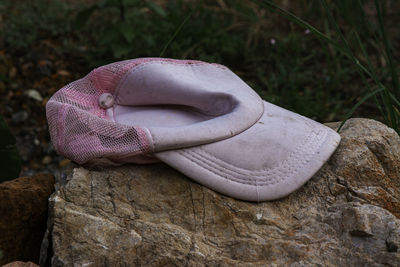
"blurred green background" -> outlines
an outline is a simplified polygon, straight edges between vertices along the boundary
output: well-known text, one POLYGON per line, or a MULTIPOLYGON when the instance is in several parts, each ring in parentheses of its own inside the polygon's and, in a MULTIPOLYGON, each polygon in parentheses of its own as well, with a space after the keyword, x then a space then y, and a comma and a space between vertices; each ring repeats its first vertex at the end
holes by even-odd
POLYGON ((324 41, 312 31, 281 15, 263 1, 218 0, 214 1, 167 0, 89 0, 85 1, 59 0, 1 0, 0 6, 0 90, 2 97, 0 111, 16 138, 23 164, 23 174, 29 174, 39 171, 53 171, 69 162, 56 154, 49 142, 45 114, 45 104, 49 97, 62 86, 85 75, 94 67, 120 60, 141 57, 168 57, 180 59, 194 59, 219 63, 227 66, 243 79, 266 100, 321 122, 342 120, 366 94, 382 85, 389 94, 372 97, 357 108, 352 116, 374 118, 396 126, 398 113, 397 97, 400 90, 395 80, 399 60, 400 26, 400 1, 340 0, 331 1, 309 0, 290 1, 286 0, 272 1, 277 5, 302 19, 351 52, 351 57, 344 55, 331 43, 324 41), (358 63, 367 67, 371 74, 361 73, 358 63), (385 108, 387 104, 391 109, 389 117, 385 108))

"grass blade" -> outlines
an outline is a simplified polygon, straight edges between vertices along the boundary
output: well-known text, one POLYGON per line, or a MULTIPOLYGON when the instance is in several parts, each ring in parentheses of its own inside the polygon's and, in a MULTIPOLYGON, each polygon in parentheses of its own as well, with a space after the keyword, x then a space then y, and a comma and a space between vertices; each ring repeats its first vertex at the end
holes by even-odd
POLYGON ((347 50, 343 49, 337 42, 308 23, 290 12, 283 9, 272 2, 268 0, 264 0, 261 2, 254 0, 252 0, 252 1, 265 7, 269 9, 274 12, 276 12, 289 20, 294 23, 309 30, 313 33, 319 38, 331 44, 339 51, 348 57, 350 56, 347 50))
POLYGON ((368 66, 375 83, 380 85, 382 86, 380 87, 385 89, 382 94, 382 99, 386 110, 388 114, 385 114, 384 118, 385 118, 387 124, 391 125, 394 129, 397 129, 398 125, 397 120, 398 120, 394 109, 392 103, 391 98, 389 94, 390 93, 387 87, 383 86, 380 82, 374 67, 367 52, 365 47, 362 43, 358 34, 356 33, 355 32, 356 39, 359 44, 360 47, 363 54, 367 61, 368 66))
POLYGON ((283 9, 273 3, 269 0, 263 0, 261 3, 255 0, 251 0, 254 2, 260 4, 274 12, 278 13, 292 22, 300 26, 310 30, 310 32, 314 33, 317 37, 333 45, 335 49, 342 53, 348 58, 356 65, 358 69, 365 73, 369 76, 372 77, 371 73, 369 72, 367 68, 358 61, 347 48, 344 48, 337 42, 311 25, 295 15, 290 12, 283 9))
POLYGON ((349 57, 353 62, 357 60, 356 59, 354 55, 351 50, 351 49, 340 28, 333 16, 332 13, 329 8, 328 5, 325 0, 321 0, 323 6, 327 14, 328 18, 329 21, 334 25, 335 29, 344 45, 345 45, 345 49, 347 50, 349 57))
POLYGON ((379 88, 369 93, 362 98, 346 115, 345 118, 340 125, 337 131, 339 133, 341 129, 345 123, 353 114, 356 109, 367 100, 377 94, 385 90, 385 88, 379 88))
POLYGON ((399 95, 399 82, 396 70, 392 60, 392 56, 391 47, 388 39, 386 33, 385 28, 383 22, 382 14, 380 8, 379 1, 375 0, 375 5, 378 17, 379 27, 383 40, 385 48, 386 56, 387 60, 388 60, 390 72, 392 77, 393 91, 398 97, 399 95))
POLYGON ((180 25, 179 25, 177 29, 168 41, 162 50, 159 56, 160 57, 162 57, 165 52, 169 46, 172 41, 174 40, 177 35, 181 30, 186 23, 190 18, 191 17, 193 12, 189 13, 180 25))
POLYGON ((388 93, 390 97, 395 103, 397 105, 400 107, 400 101, 398 100, 397 99, 392 93, 388 92, 388 93))
MULTIPOLYGON (((380 84, 376 71, 368 54, 366 48, 363 44, 357 32, 354 32, 354 34, 362 53, 367 62, 367 64, 369 68, 374 81, 376 84, 380 84)), ((374 99, 380 111, 382 116, 385 120, 387 122, 389 121, 386 113, 382 108, 376 96, 377 95, 374 95, 374 99)), ((372 91, 370 86, 363 73, 360 73, 363 81, 367 86, 369 91, 372 91)), ((384 95, 380 94, 383 99, 384 95)), ((388 106, 385 106, 386 110, 387 110, 388 106)))

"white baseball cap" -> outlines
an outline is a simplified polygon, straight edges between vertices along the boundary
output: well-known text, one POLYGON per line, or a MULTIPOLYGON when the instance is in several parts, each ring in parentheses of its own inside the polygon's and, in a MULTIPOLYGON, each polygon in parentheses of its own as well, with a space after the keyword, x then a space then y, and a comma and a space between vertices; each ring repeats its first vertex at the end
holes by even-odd
POLYGON ((50 133, 53 144, 59 153, 80 164, 91 163, 104 164, 149 163, 161 160, 199 183, 228 196, 249 201, 263 201, 281 198, 298 189, 316 173, 329 158, 340 142, 340 136, 333 130, 317 122, 262 100, 257 93, 225 66, 198 61, 155 58, 142 58, 113 63, 96 69, 83 78, 64 87, 54 94, 48 102, 46 107, 50 133))

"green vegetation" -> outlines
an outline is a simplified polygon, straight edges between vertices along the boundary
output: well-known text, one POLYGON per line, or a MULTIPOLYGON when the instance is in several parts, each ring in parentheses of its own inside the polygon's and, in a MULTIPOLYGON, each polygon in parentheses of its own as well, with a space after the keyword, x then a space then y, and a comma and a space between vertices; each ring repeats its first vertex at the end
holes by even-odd
POLYGON ((26 50, 36 46, 40 40, 47 39, 53 44, 52 49, 61 58, 73 61, 77 67, 71 71, 79 71, 82 76, 93 67, 119 60, 140 57, 159 56, 183 59, 188 58, 221 63, 229 67, 254 88, 266 100, 320 121, 344 120, 349 115, 369 117, 384 121, 399 131, 399 101, 400 94, 397 70, 399 40, 390 38, 399 34, 397 23, 399 14, 392 10, 400 10, 398 1, 346 0, 261 1, 226 0, 214 1, 113 0, 91 1, 83 6, 65 1, 38 0, 31 2, 4 0, 0 5, 0 12, 5 10, 0 35, 4 37, 1 44, 8 52, 20 55, 26 50))
POLYGON ((14 52, 25 53, 36 43, 42 39, 48 38, 48 36, 56 37, 65 36, 70 30, 68 19, 68 13, 73 7, 66 4, 65 1, 50 1, 46 0, 32 1, 18 1, 6 0, 0 2, 0 37, 0 47, 14 52))
MULTIPOLYGON (((268 8, 279 13, 291 21, 307 29, 319 38, 332 46, 337 51, 343 55, 351 61, 357 69, 365 85, 367 93, 348 113, 339 128, 340 129, 348 118, 352 116, 354 112, 359 106, 370 98, 374 97, 376 103, 386 123, 400 133, 400 115, 399 110, 400 104, 399 100, 400 92, 399 79, 397 69, 393 62, 393 58, 392 47, 386 33, 385 26, 383 22, 381 4, 376 0, 374 1, 378 22, 378 26, 375 31, 371 32, 374 37, 375 45, 378 47, 377 52, 381 54, 388 63, 378 73, 378 69, 373 63, 367 51, 366 45, 361 40, 356 28, 352 33, 358 45, 358 48, 362 53, 364 63, 360 62, 360 59, 356 56, 351 47, 347 38, 343 34, 328 5, 326 0, 320 0, 323 6, 329 21, 333 25, 340 42, 336 41, 332 38, 318 30, 314 27, 300 18, 289 12, 279 7, 270 1, 263 1, 262 4, 268 8), (383 70, 390 74, 390 81, 381 75, 383 70), (367 81, 366 77, 372 79, 372 83, 367 81), (375 95, 379 95, 379 100, 375 95)), ((363 9, 363 3, 360 1, 353 1, 354 6, 361 12, 363 27, 368 30, 372 28, 371 24, 365 19, 366 15, 363 9)))

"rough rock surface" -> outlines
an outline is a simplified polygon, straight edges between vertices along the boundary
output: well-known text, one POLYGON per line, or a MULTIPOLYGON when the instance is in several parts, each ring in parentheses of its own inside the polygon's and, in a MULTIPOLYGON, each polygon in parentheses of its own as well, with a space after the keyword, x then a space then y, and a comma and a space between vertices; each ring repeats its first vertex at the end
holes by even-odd
POLYGON ((14 261, 16 262, 9 263, 5 265, 1 266, 4 267, 38 267, 38 265, 32 262, 28 262, 14 261))
POLYGON ((41 243, 46 229, 46 224, 48 208, 48 198, 54 190, 54 177, 49 174, 39 174, 29 177, 23 177, 8 181, 0 184, 0 265, 16 260, 31 261, 38 263, 41 243))
POLYGON ((52 257, 52 266, 304 266, 400 266, 400 138, 393 130, 378 122, 366 119, 353 119, 347 122, 341 133, 343 139, 339 148, 327 164, 303 188, 283 199, 271 202, 255 203, 240 201, 216 193, 192 181, 164 164, 141 166, 126 166, 100 171, 92 171, 82 168, 76 168, 68 180, 51 198, 51 216, 48 224, 54 253, 52 257))

